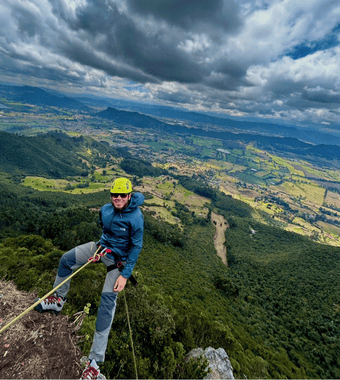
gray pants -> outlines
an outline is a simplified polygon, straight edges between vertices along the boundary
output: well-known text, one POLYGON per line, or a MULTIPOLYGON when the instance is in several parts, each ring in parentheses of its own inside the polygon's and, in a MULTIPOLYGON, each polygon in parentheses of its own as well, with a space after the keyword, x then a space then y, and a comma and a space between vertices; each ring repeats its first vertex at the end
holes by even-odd
MULTIPOLYGON (((115 283, 120 274, 118 269, 115 269, 107 273, 101 296, 101 300, 98 312, 96 324, 96 329, 92 346, 89 356, 90 360, 94 359, 98 362, 104 362, 108 338, 115 312, 117 293, 113 291, 115 283)), ((86 263, 90 257, 92 257, 98 248, 94 242, 90 242, 76 247, 64 254, 60 260, 59 264, 58 273, 54 283, 54 287, 58 286, 63 281, 72 274, 73 271, 86 263)), ((58 295, 64 297, 66 296, 70 286, 70 281, 68 281, 57 290, 58 295)), ((101 261, 107 266, 112 265, 116 262, 112 259, 106 256, 101 258, 101 261)))

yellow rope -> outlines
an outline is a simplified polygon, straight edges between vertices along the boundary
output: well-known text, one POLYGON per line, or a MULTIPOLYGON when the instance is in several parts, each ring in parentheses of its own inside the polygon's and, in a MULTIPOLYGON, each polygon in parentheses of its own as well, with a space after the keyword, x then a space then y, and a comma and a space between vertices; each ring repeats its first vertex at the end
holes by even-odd
POLYGON ((127 316, 128 325, 130 334, 130 338, 132 347, 132 351, 133 355, 134 363, 135 370, 136 380, 138 380, 138 376, 136 360, 134 349, 134 347, 132 335, 132 331, 131 329, 129 315, 127 303, 126 299, 125 292, 123 292, 124 294, 125 305, 127 316))
POLYGON ((86 263, 61 283, 44 296, 23 312, 6 325, 0 330, 0 334, 3 332, 13 324, 16 322, 30 311, 39 304, 42 300, 46 298, 52 294, 64 284, 68 281, 74 276, 81 270, 83 269, 89 264, 93 261, 95 261, 98 257, 98 253, 101 248, 102 247, 99 247, 92 257, 91 257, 87 263, 86 263))

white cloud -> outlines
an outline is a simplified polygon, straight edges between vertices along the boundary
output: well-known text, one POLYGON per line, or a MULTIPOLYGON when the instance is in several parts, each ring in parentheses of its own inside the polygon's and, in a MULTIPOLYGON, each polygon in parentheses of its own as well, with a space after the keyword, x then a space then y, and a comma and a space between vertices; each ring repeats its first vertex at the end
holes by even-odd
POLYGON ((255 1, 199 0, 186 2, 183 10, 170 6, 179 4, 179 0, 108 0, 104 1, 86 0, 3 0, 0 5, 0 74, 5 78, 21 75, 22 81, 41 83, 69 83, 73 91, 83 87, 83 91, 101 91, 126 97, 132 96, 170 104, 182 105, 192 109, 218 110, 222 112, 247 116, 257 115, 304 121, 337 122, 340 100, 340 49, 337 45, 335 33, 328 47, 330 33, 334 33, 340 19, 340 3, 332 0, 261 0, 255 1), (130 90, 126 87, 132 81, 138 85, 130 90), (301 47, 306 47, 306 52, 299 57, 301 47))
POLYGON ((206 35, 202 34, 204 35, 193 35, 192 38, 189 38, 184 41, 181 41, 178 46, 178 49, 185 51, 187 53, 193 53, 202 52, 211 46, 211 43, 206 35))
POLYGON ((335 27, 339 21, 340 17, 340 5, 333 1, 327 1, 313 0, 305 1, 287 0, 285 1, 275 1, 266 9, 257 10, 247 16, 244 21, 244 26, 241 33, 228 39, 226 47, 227 51, 235 56, 237 60, 243 59, 247 61, 250 65, 258 63, 268 63, 284 54, 295 46, 307 40, 316 40, 321 39, 335 27))

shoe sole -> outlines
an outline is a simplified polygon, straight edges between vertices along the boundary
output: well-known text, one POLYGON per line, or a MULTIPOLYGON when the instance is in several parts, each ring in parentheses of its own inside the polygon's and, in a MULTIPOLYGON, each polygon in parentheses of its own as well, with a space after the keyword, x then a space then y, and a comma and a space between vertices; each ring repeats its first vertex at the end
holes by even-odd
POLYGON ((48 312, 52 314, 58 315, 60 313, 59 311, 51 310, 35 309, 37 308, 34 309, 40 313, 46 313, 48 312))
MULTIPOLYGON (((60 312, 61 311, 51 310, 44 310, 40 305, 40 304, 38 305, 33 309, 40 313, 43 313, 48 312, 52 314, 58 315, 60 312)), ((37 302, 40 299, 36 299, 37 302)))

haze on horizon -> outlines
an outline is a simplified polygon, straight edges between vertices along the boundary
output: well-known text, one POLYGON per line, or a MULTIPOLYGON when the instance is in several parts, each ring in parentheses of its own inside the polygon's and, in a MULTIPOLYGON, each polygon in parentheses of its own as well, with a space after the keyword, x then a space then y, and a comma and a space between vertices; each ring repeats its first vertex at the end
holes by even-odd
POLYGON ((324 131, 338 129, 340 108, 340 3, 333 0, 261 0, 255 1, 237 0, 3 0, 0 5, 0 83, 49 87, 65 93, 87 93, 185 108, 194 111, 220 112, 230 116, 255 117, 302 125, 312 125, 324 131))

